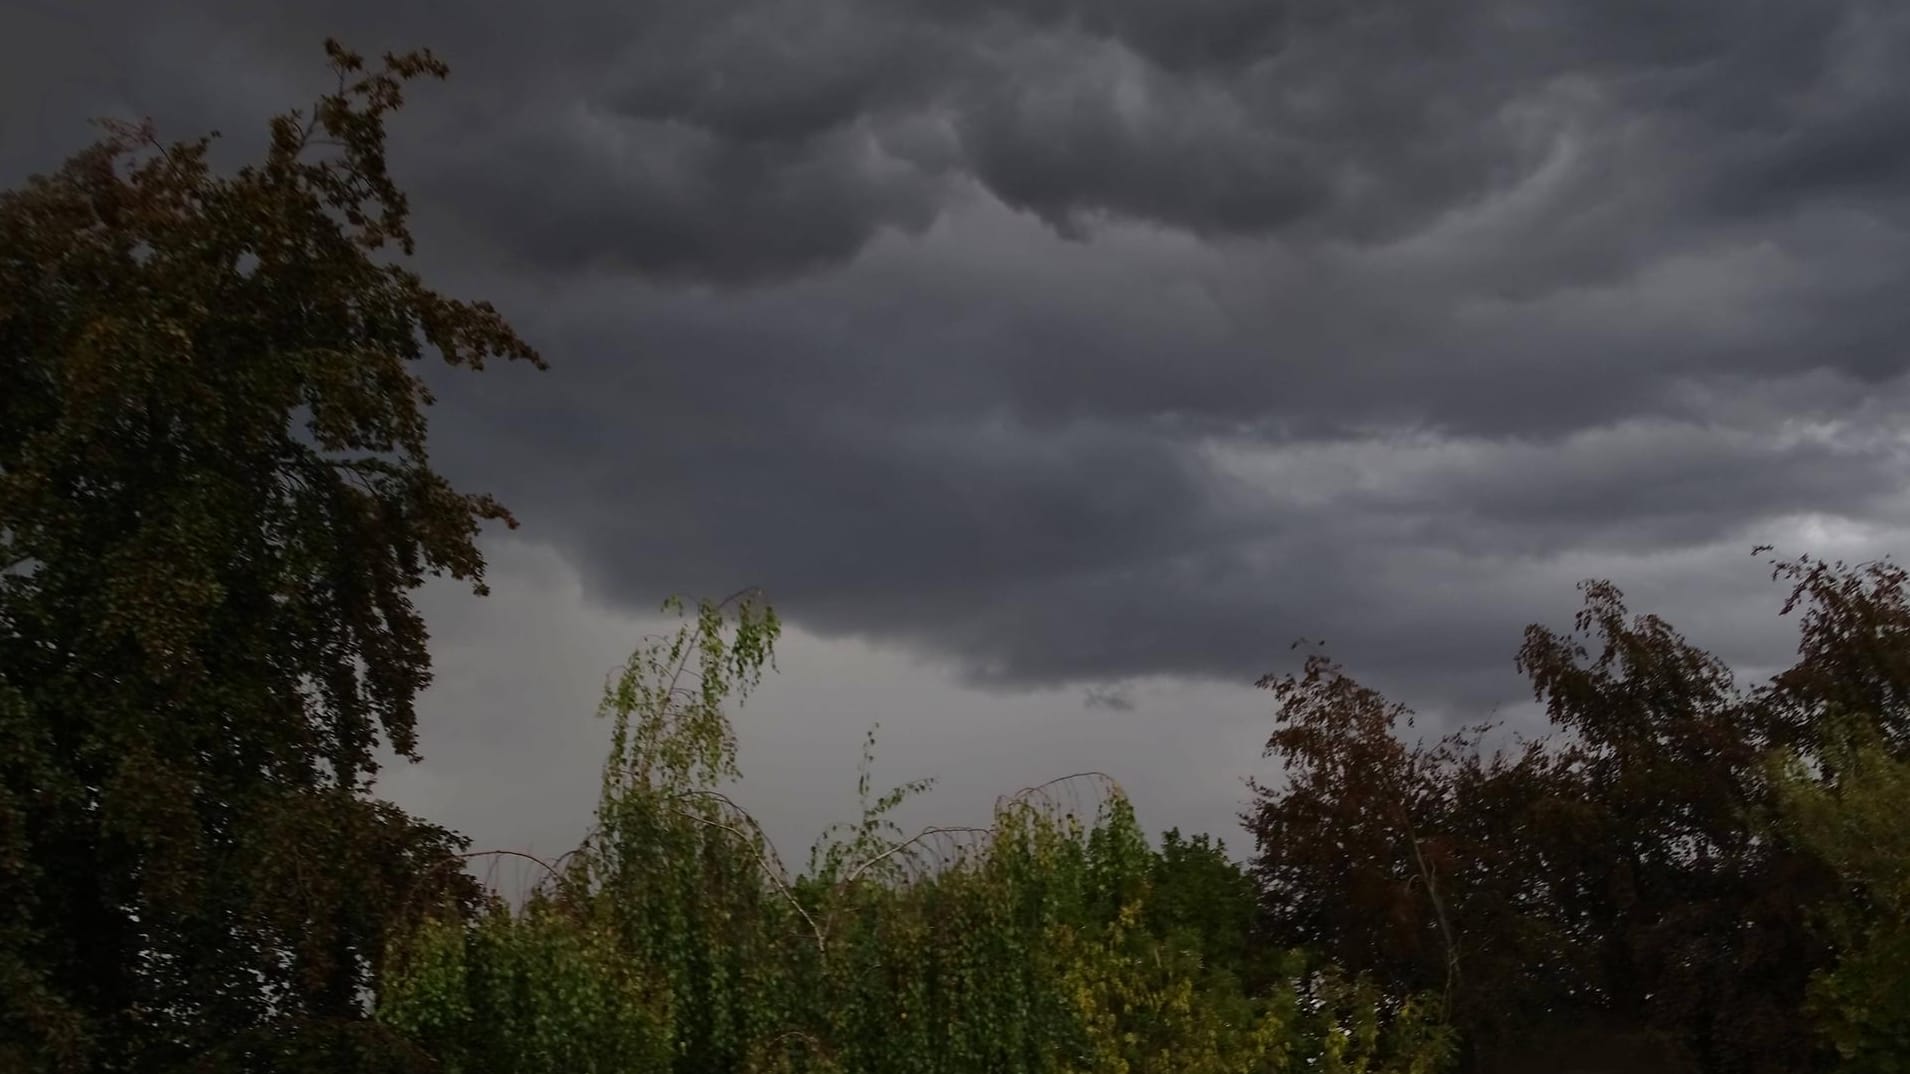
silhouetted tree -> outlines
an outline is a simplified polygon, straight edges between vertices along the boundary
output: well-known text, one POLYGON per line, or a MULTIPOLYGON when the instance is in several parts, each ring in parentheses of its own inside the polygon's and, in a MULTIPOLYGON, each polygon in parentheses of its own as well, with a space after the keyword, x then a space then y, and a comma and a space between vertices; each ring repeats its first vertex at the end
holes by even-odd
POLYGON ((1267 754, 1284 762, 1286 783, 1258 789, 1248 815, 1269 944, 1307 946, 1400 992, 1446 987, 1454 1019, 1480 1050, 1549 1025, 1588 1020, 1656 1036, 1706 1071, 1799 1071, 1827 1061, 1803 1007, 1806 983, 1832 956, 1808 918, 1835 885, 1820 858, 1767 832, 1773 794, 1764 759, 1774 747, 1821 754, 1828 712, 1863 711, 1886 742, 1910 743, 1910 610, 1903 571, 1885 563, 1849 567, 1802 558, 1772 565, 1794 587, 1782 612, 1802 610, 1798 663, 1752 691, 1742 691, 1729 669, 1653 615, 1630 617, 1618 589, 1603 581, 1584 584, 1585 604, 1570 634, 1532 626, 1517 657, 1556 734, 1509 751, 1485 751, 1481 726, 1426 743, 1403 740, 1411 712, 1355 682, 1318 654, 1298 674, 1262 680, 1279 701, 1267 754))
POLYGON ((425 628, 408 595, 429 572, 481 583, 480 522, 512 519, 494 500, 455 491, 426 459, 426 386, 409 367, 431 349, 456 367, 504 356, 543 364, 491 306, 445 299, 388 255, 413 251, 405 199, 386 171, 385 123, 410 79, 447 73, 427 51, 386 57, 381 70, 328 41, 337 90, 274 121, 264 161, 222 178, 209 169, 206 139, 162 146, 148 126, 109 125, 111 137, 0 200, 0 1069, 163 1070, 193 1059, 225 1069, 353 1069, 405 1057, 361 1016, 390 919, 433 876, 468 896, 445 863, 462 841, 367 795, 380 740, 415 760, 414 698, 429 680, 425 628))

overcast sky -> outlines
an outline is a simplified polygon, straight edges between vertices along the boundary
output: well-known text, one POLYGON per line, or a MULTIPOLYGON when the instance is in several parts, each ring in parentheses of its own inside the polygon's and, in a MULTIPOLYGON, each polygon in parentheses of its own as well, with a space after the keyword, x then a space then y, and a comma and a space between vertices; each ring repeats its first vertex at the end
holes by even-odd
POLYGON ((489 541, 493 597, 427 590, 440 681, 424 702, 423 766, 390 771, 384 787, 404 804, 492 845, 562 850, 587 821, 607 732, 591 715, 605 675, 640 638, 660 598, 765 586, 791 626, 779 676, 740 715, 748 803, 791 853, 850 808, 860 735, 880 720, 878 779, 942 778, 919 817, 971 822, 1000 791, 1085 768, 1107 769, 1133 793, 1144 822, 1228 835, 1270 724, 1259 675, 1295 668, 1294 639, 1319 637, 1355 674, 1440 721, 1530 717, 1529 693, 1510 663, 1525 623, 1569 624, 1579 579, 1604 576, 1748 673, 1769 673, 1795 637, 1752 545, 1858 559, 1903 552, 1910 312, 1910 7, 1897 0, 634 0, 621 2, 77 3, 0 0, 0 180, 10 186, 91 141, 86 117, 151 115, 172 138, 222 129, 228 160, 256 154, 267 118, 326 89, 325 35, 368 53, 428 45, 453 66, 449 82, 420 86, 392 132, 392 165, 417 209, 421 271, 450 294, 495 301, 553 366, 433 377, 435 458, 464 486, 498 493, 524 525, 489 541))

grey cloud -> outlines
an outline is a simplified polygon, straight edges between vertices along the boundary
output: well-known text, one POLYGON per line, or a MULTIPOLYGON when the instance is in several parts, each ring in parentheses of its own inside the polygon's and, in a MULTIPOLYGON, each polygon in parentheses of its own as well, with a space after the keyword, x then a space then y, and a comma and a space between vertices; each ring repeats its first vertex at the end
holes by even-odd
MULTIPOLYGON (((1781 213, 1817 190, 1886 189, 1900 172, 1905 93, 1880 67, 1906 23, 1883 4, 1694 4, 1669 14, 1657 5, 1252 2, 1142 3, 755 0, 701 5, 646 3, 545 17, 506 3, 463 6, 454 20, 420 9, 342 4, 279 18, 247 6, 217 2, 165 20, 221 42, 220 73, 163 34, 139 36, 159 15, 130 18, 117 49, 152 75, 174 75, 182 95, 226 80, 246 43, 277 72, 305 57, 322 31, 377 48, 430 41, 476 85, 462 106, 424 104, 436 145, 419 172, 428 191, 461 208, 460 226, 489 232, 506 255, 561 269, 619 268, 655 277, 723 282, 783 278, 847 260, 890 228, 913 234, 933 221, 958 176, 1076 236, 1125 219, 1187 229, 1207 237, 1276 235, 1293 243, 1390 243, 1516 188, 1544 163, 1550 135, 1575 126, 1594 173, 1602 156, 1626 159, 1625 174, 1575 189, 1550 215, 1581 218, 1642 181, 1685 216, 1781 213), (1643 138, 1659 155, 1646 161, 1625 147, 1643 138)), ((1663 217, 1602 222, 1601 230, 1658 229, 1663 217)), ((1520 278, 1528 289, 1570 267, 1520 278)))
POLYGON ((822 267, 850 258, 883 226, 918 232, 934 216, 935 184, 912 169, 887 158, 867 132, 846 128, 797 145, 725 141, 697 128, 634 118, 576 103, 555 113, 523 114, 521 126, 491 131, 434 160, 422 182, 428 188, 451 189, 475 174, 489 176, 467 196, 451 195, 457 225, 488 234, 507 254, 521 254, 528 266, 555 272, 606 271, 739 284, 822 267), (542 167, 495 171, 497 161, 542 161, 542 167))
POLYGON ((1821 437, 1788 442, 1782 434, 1686 424, 1631 423, 1545 445, 1499 441, 1484 451, 1414 473, 1411 485, 1387 490, 1388 509, 1425 516, 1443 515, 1475 542, 1490 539, 1503 550, 1516 541, 1533 550, 1589 543, 1647 548, 1709 544, 1732 532, 1746 519, 1786 513, 1873 514, 1892 493, 1905 456, 1898 449, 1821 437), (1614 516, 1613 504, 1624 504, 1623 515, 1614 516))
POLYGON ((1077 0, 998 0, 992 3, 971 4, 956 0, 915 0, 911 7, 929 19, 973 32, 1006 19, 1018 27, 1045 32, 1069 31, 1116 40, 1164 68, 1182 75, 1252 63, 1280 53, 1296 24, 1316 24, 1333 14, 1328 5, 1250 0, 1195 0, 1173 5, 1150 4, 1143 0, 1109 0, 1100 3, 1077 0))
POLYGON ((1323 210, 1332 199, 1332 182, 1307 143, 1247 109, 1232 95, 1209 84, 1176 81, 1116 47, 1064 39, 1024 49, 963 103, 956 122, 973 173, 1005 202, 1033 210, 1066 234, 1081 235, 1100 215, 1155 220, 1209 234, 1267 231, 1323 210))
POLYGON ((721 138, 742 142, 798 142, 861 119, 927 104, 950 77, 951 52, 934 28, 885 13, 884 7, 834 1, 765 0, 747 5, 683 5, 684 10, 634 34, 626 51, 604 73, 603 99, 608 106, 637 117, 690 124, 721 138))
MULTIPOLYGON (((534 313, 572 364, 518 392, 458 379, 444 398, 487 430, 449 443, 444 459, 506 497, 538 534, 560 542, 613 603, 643 607, 667 591, 711 592, 764 583, 805 626, 953 656, 969 682, 1000 688, 1173 671, 1245 682, 1279 662, 1294 635, 1325 633, 1356 668, 1455 711, 1486 710, 1520 691, 1509 661, 1525 622, 1569 622, 1580 553, 1601 553, 1625 570, 1663 550, 1702 547, 1737 566, 1706 598, 1763 583, 1742 553, 1805 514, 1891 519, 1902 459, 1888 437, 1904 410, 1900 391, 1855 386, 1811 352, 1814 253, 1712 256, 1654 269, 1657 278, 1500 306, 1493 317, 1468 321, 1441 307, 1435 276, 1358 261, 1340 267, 1341 278, 1256 313, 1226 295, 1227 270, 1253 263, 1169 244, 1065 243, 986 211, 962 218, 1003 260, 988 279, 969 279, 962 232, 931 232, 920 247, 897 245, 843 273, 774 290, 699 299, 632 293, 614 314, 615 286, 534 313), (1228 471, 1205 452, 1216 437, 1276 462, 1269 471, 1228 471), (1209 272, 1235 323, 1187 293, 1150 285, 1209 272), (1431 418, 1420 441, 1383 435, 1388 407, 1408 425, 1431 418), (1845 426, 1813 440, 1785 424, 1835 419, 1845 426)), ((1658 599, 1646 588, 1640 606, 1679 613, 1658 599)))
POLYGON ((366 50, 430 43, 457 69, 450 85, 419 88, 393 153, 420 209, 427 274, 497 302, 555 362, 549 375, 434 376, 439 456, 463 483, 496 491, 582 570, 591 598, 619 608, 761 582, 803 626, 947 657, 970 682, 1007 689, 1168 673, 1251 681, 1298 635, 1324 633, 1358 670, 1457 711, 1518 693, 1509 658, 1525 621, 1569 618, 1574 580, 1601 571, 1647 575, 1639 604, 1703 618, 1762 584, 1740 551, 1820 517, 1869 520, 1886 547, 1902 529, 1900 456, 1910 231, 1902 170, 1910 86, 1894 69, 1910 26, 1890 4, 1385 3, 740 1, 591 7, 339 5, 270 12, 235 3, 95 16, 96 41, 45 28, 50 104, 8 97, 6 167, 48 166, 72 144, 38 144, 69 118, 137 97, 172 130, 244 129, 315 84, 318 39, 331 32, 366 50), (1695 549, 1733 564, 1681 589, 1658 571, 1698 564, 1695 549), (1787 420, 1846 422, 1827 439, 1796 438, 1787 420), (1265 464, 1242 473, 1216 462, 1216 443, 1265 464))

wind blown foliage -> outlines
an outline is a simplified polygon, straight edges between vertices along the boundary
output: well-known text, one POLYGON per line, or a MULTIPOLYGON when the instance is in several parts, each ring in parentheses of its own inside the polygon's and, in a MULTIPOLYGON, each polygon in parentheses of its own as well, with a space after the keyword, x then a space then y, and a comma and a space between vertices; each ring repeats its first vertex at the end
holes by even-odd
POLYGON ((517 910, 498 900, 472 924, 453 913, 435 918, 394 945, 379 1016, 457 1072, 625 1071, 728 1072, 1243 1074, 1280 1070, 1433 1072, 1448 1052, 1448 1039, 1422 1000, 1382 1018, 1373 988, 1287 954, 1254 968, 1242 943, 1253 914, 1253 888, 1213 843, 1169 838, 1161 851, 1149 846, 1120 790, 1104 776, 1077 776, 1002 799, 988 828, 902 833, 888 816, 923 783, 872 796, 869 750, 863 754, 861 819, 825 834, 801 875, 790 876, 756 824, 719 787, 738 775, 725 700, 744 698, 770 660, 778 625, 751 596, 703 606, 675 635, 641 649, 606 693, 614 740, 593 835, 517 910))

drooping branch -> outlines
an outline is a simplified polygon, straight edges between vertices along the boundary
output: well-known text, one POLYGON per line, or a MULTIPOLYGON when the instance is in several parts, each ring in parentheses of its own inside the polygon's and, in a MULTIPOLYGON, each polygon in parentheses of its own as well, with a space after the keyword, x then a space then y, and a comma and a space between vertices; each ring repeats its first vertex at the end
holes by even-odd
POLYGON ((815 938, 818 955, 826 954, 827 940, 825 931, 814 919, 779 874, 780 870, 772 866, 771 862, 746 833, 734 826, 684 810, 672 809, 673 814, 731 834, 744 843, 751 845, 764 874, 783 897, 809 926, 815 938))

